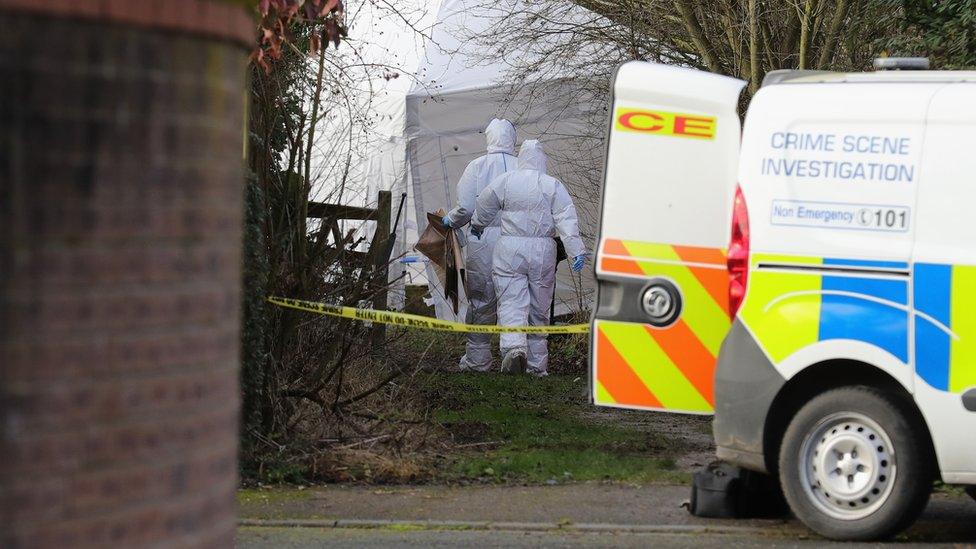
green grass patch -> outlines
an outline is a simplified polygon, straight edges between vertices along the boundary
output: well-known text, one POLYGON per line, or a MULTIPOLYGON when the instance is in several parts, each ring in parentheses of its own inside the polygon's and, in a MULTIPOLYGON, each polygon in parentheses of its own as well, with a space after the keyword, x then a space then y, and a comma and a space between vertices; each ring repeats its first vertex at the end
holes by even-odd
POLYGON ((311 492, 307 490, 299 490, 287 487, 279 488, 245 488, 237 490, 237 501, 239 506, 250 505, 273 505, 281 503, 307 500, 311 497, 311 492))
POLYGON ((951 495, 956 496, 962 496, 966 494, 965 488, 963 486, 955 485, 950 485, 946 484, 941 481, 935 481, 933 490, 937 493, 942 493, 951 495))
POLYGON ((397 532, 410 532, 423 531, 428 529, 420 524, 391 524, 382 528, 385 530, 397 532))
POLYGON ((641 482, 685 482, 688 475, 676 469, 673 459, 655 455, 671 444, 658 434, 635 428, 596 421, 581 412, 588 407, 585 378, 554 376, 538 379, 527 376, 509 376, 497 374, 437 374, 431 378, 429 393, 437 408, 435 418, 450 431, 461 446, 471 448, 453 457, 448 475, 458 478, 497 482, 511 481, 542 482, 581 480, 607 480, 641 482))
MULTIPOLYGON (((312 491, 293 487, 282 486, 273 488, 247 488, 239 489, 236 496, 240 517, 252 517, 270 519, 288 518, 294 516, 309 504, 313 495, 312 491)), ((307 516, 302 512, 303 518, 317 518, 314 516, 307 516)))
POLYGON ((597 449, 568 449, 548 448, 523 450, 502 449, 483 456, 470 456, 457 460, 455 471, 463 477, 476 478, 500 482, 511 480, 522 480, 530 482, 611 480, 646 483, 659 482, 669 482, 682 483, 687 481, 687 475, 676 469, 673 461, 633 455, 620 455, 597 449))

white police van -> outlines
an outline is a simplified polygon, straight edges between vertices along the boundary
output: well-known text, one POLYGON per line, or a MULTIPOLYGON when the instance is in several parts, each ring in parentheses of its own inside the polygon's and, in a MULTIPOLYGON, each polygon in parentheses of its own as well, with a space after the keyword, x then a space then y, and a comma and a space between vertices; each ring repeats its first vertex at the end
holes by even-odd
POLYGON ((926 504, 934 481, 976 486, 976 72, 886 71, 853 74, 788 70, 771 73, 751 102, 742 128, 737 113, 742 81, 692 70, 636 62, 622 65, 615 80, 596 271, 599 290, 592 331, 591 390, 597 406, 713 414, 718 457, 746 469, 777 475, 792 511, 813 530, 835 539, 874 539, 892 535, 911 524, 926 504))

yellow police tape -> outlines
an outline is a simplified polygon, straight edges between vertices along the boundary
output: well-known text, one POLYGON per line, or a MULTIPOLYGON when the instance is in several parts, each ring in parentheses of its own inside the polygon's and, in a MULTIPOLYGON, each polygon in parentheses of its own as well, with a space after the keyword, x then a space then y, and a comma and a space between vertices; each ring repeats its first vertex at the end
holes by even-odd
POLYGON ((420 329, 451 332, 498 333, 557 334, 567 334, 588 333, 590 328, 588 324, 541 326, 518 326, 472 325, 406 313, 347 307, 287 298, 267 297, 268 302, 287 308, 339 317, 420 329))

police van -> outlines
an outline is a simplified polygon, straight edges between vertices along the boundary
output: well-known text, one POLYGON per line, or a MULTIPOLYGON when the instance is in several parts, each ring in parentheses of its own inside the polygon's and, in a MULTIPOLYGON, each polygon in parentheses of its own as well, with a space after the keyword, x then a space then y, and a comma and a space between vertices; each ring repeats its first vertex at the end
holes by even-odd
POLYGON ((621 66, 614 81, 596 271, 598 294, 591 334, 591 399, 600 406, 713 415, 718 457, 745 469, 777 476, 792 511, 811 529, 834 539, 874 539, 893 535, 910 524, 926 505, 935 478, 951 484, 976 485, 976 72, 902 71, 851 73, 780 71, 769 74, 751 101, 742 126, 737 112, 743 81, 688 69, 635 62, 621 66))

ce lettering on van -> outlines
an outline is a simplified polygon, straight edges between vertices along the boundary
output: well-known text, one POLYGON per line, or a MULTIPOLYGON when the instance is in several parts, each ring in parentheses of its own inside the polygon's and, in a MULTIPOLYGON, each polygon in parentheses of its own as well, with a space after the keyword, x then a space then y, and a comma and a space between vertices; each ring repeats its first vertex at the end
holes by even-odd
POLYGON ((707 116, 676 113, 665 111, 620 107, 616 110, 615 127, 618 131, 633 132, 647 134, 710 140, 715 138, 716 124, 716 118, 707 116))

